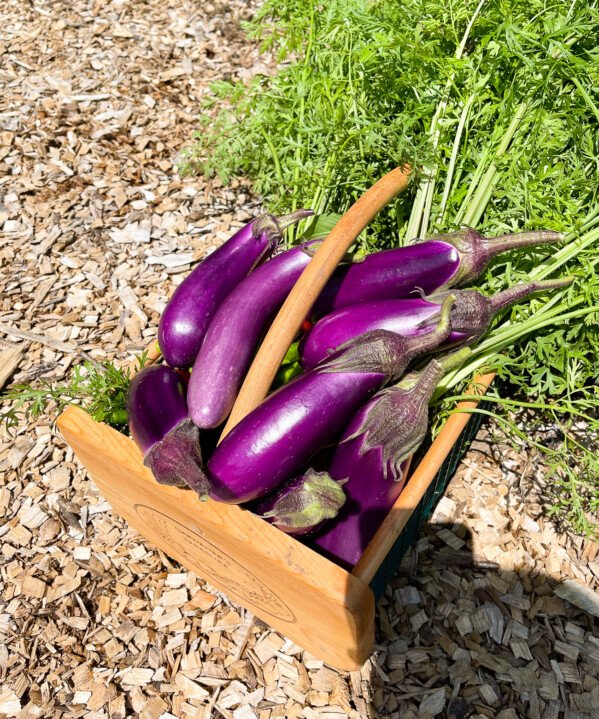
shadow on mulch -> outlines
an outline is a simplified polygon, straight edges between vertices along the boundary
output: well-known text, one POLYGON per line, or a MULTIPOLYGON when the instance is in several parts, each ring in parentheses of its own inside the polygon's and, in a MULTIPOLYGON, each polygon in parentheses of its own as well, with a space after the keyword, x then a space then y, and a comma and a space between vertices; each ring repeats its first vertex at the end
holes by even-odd
POLYGON ((503 570, 499 564, 478 559, 472 550, 472 534, 466 525, 459 523, 427 525, 417 542, 426 552, 425 562, 417 551, 407 555, 397 576, 389 583, 377 606, 376 666, 372 663, 369 680, 371 692, 369 717, 380 719, 431 717, 462 719, 473 716, 506 719, 537 717, 544 719, 599 717, 599 619, 567 603, 554 594, 559 582, 538 572, 503 570), (438 535, 449 532, 464 545, 453 550, 438 535), (451 571, 459 566, 459 575, 451 571))

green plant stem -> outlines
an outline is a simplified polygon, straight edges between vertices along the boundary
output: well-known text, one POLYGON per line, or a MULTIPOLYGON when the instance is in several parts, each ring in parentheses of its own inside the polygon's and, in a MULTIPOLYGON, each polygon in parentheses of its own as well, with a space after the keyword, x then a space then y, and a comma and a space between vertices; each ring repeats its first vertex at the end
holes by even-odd
MULTIPOLYGON (((479 222, 486 208, 498 178, 498 173, 496 161, 493 161, 485 173, 476 191, 472 200, 468 205, 462 217, 462 223, 468 226, 476 226, 479 222)), ((527 103, 522 103, 518 108, 514 117, 503 137, 495 155, 496 160, 502 157, 506 152, 527 111, 528 107, 527 103)))
POLYGON ((284 184, 284 180, 279 159, 277 153, 276 149, 271 139, 264 129, 265 128, 260 128, 261 133, 270 150, 272 159, 274 164, 276 175, 282 186, 284 184))
POLYGON ((599 240, 599 227, 589 232, 585 235, 577 239, 572 240, 566 245, 559 250, 545 263, 541 264, 530 272, 531 281, 544 279, 555 273, 555 271, 573 259, 585 249, 594 246, 599 240))
MULTIPOLYGON (((587 316, 597 311, 596 307, 586 307, 561 314, 556 312, 547 317, 540 318, 536 316, 510 327, 510 331, 500 332, 487 342, 487 348, 483 343, 473 350, 473 358, 459 370, 452 374, 447 375, 438 387, 440 393, 457 385, 471 377, 482 367, 492 369, 493 359, 504 349, 510 347, 518 340, 527 336, 532 332, 541 330, 542 328, 565 322, 570 319, 587 316)), ((561 311, 564 306, 560 306, 561 311)))
MULTIPOLYGON (((302 126, 304 124, 305 106, 305 85, 309 82, 310 76, 310 67, 312 50, 314 39, 315 22, 314 13, 314 4, 313 0, 309 0, 310 12, 310 19, 308 39, 303 61, 303 71, 302 75, 303 83, 302 91, 300 97, 299 121, 302 126)), ((299 186, 301 167, 301 147, 298 143, 295 153, 295 168, 293 176, 292 210, 296 210, 299 206, 299 198, 301 194, 299 186)), ((290 243, 293 243, 296 236, 296 227, 290 228, 290 243)))
MULTIPOLYGON (((438 171, 438 165, 426 168, 424 172, 426 178, 418 189, 406 231, 405 239, 408 244, 417 238, 426 236, 428 230, 430 213, 435 189, 435 181, 438 171)), ((432 140, 431 145, 433 152, 437 150, 441 134, 440 121, 445 115, 449 99, 449 94, 455 78, 455 72, 452 72, 447 80, 445 87, 441 95, 441 99, 431 123, 430 132, 432 140)), ((480 12, 485 0, 480 0, 466 27, 460 43, 455 52, 455 60, 461 60, 473 25, 480 12)))

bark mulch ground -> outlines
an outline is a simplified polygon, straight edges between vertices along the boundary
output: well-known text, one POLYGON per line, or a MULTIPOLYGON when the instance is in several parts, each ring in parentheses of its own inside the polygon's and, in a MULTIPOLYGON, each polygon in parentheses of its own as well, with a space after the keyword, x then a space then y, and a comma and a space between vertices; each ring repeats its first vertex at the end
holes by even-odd
MULTIPOLYGON (((559 533, 542 513, 544 478, 535 461, 481 435, 379 604, 377 651, 361 670, 347 675, 331 670, 150 546, 112 512, 46 417, 0 438, 0 536, 2 540, 0 603, 0 717, 30 718, 250 719, 372 717, 495 717, 499 719, 599 717, 598 545, 559 533)), ((209 3, 187 0, 5 0, 0 9, 0 385, 66 376, 82 357, 115 358, 142 349, 154 335, 161 310, 192 264, 256 212, 259 204, 246 188, 198 178, 181 179, 176 172, 177 155, 190 140, 202 96, 212 78, 246 77, 273 64, 244 39, 238 23, 252 11, 242 0, 209 3)))

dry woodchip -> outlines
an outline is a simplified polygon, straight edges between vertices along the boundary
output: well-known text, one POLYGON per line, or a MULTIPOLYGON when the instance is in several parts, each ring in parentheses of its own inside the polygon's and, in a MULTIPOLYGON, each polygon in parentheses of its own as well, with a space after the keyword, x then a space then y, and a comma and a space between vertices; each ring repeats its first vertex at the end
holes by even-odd
MULTIPOLYGON (((539 475, 531 457, 481 441, 474 446, 380 603, 376 654, 358 671, 346 675, 328 668, 150 546, 113 513, 55 431, 49 415, 0 438, 0 534, 2 541, 0 600, 0 717, 37 718, 244 719, 374 717, 495 717, 499 719, 599 717, 598 544, 558 534, 529 493, 526 477, 539 475)), ((97 359, 123 356, 148 344, 169 294, 194 262, 250 217, 259 205, 245 187, 198 178, 182 179, 176 173, 177 155, 190 139, 202 95, 211 79, 246 76, 273 67, 243 36, 238 22, 252 11, 242 0, 209 3, 187 0, 7 0, 0 5, 0 387, 6 383, 63 378, 84 352, 97 359)))

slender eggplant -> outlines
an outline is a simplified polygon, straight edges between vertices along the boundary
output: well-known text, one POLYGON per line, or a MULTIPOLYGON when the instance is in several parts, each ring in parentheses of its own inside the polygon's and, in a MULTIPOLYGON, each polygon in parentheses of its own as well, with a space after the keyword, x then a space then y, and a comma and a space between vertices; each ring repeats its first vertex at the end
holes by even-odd
POLYGON ((282 229, 312 214, 311 210, 299 210, 289 215, 278 218, 268 214, 262 215, 246 225, 198 265, 175 290, 160 319, 158 330, 158 342, 164 358, 172 367, 188 367, 192 365, 200 348, 213 315, 223 301, 243 278, 263 259, 273 251, 282 238, 282 229))
POLYGON ((365 400, 390 379, 400 376, 413 358, 435 347, 450 334, 450 309, 454 300, 450 294, 444 302, 439 323, 432 331, 419 337, 408 338, 383 330, 367 333, 337 351, 314 369, 296 378, 272 394, 235 426, 216 449, 207 463, 212 498, 231 503, 247 502, 269 493, 305 465, 313 454, 335 438, 346 422, 365 400))
POLYGON ((132 379, 128 394, 128 412, 131 435, 143 453, 145 465, 149 467, 160 484, 192 487, 203 497, 208 497, 208 488, 202 466, 199 431, 188 417, 184 380, 175 370, 164 365, 151 365, 142 370, 132 379))
POLYGON ((333 458, 329 472, 331 479, 342 481, 347 500, 336 518, 326 522, 310 540, 312 546, 348 569, 356 564, 405 485, 405 463, 422 442, 428 429, 428 405, 438 382, 447 371, 462 364, 471 352, 466 348, 440 359, 432 359, 421 372, 407 376, 396 386, 385 389, 378 393, 358 411, 345 430, 333 458))
MULTIPOLYGON (((225 420, 233 405, 243 378, 263 332, 310 260, 310 250, 318 243, 314 241, 283 253, 267 262, 239 283, 215 313, 196 359, 188 397, 190 417, 201 428, 216 427, 225 420)), ((472 230, 465 230, 414 246, 374 254, 357 264, 337 269, 317 302, 316 312, 327 306, 333 296, 336 308, 348 303, 363 302, 374 296, 401 296, 414 289, 416 280, 426 288, 447 284, 454 275, 469 279, 473 272, 479 272, 494 253, 530 243, 553 241, 555 233, 530 233, 488 240, 472 230), (455 258, 461 266, 456 269, 455 258)))
POLYGON ((248 508, 254 513, 288 534, 303 535, 317 531, 327 519, 335 519, 346 498, 343 488, 344 481, 338 482, 332 479, 327 472, 319 472, 309 468, 305 473, 284 485, 274 493, 257 501, 248 508))
POLYGON ((233 405, 244 375, 248 368, 261 336, 310 260, 309 248, 313 243, 306 244, 282 253, 263 264, 237 285, 215 313, 193 367, 188 390, 188 401, 190 416, 194 423, 201 428, 214 428, 226 419, 233 405))
POLYGON ((339 267, 326 285, 314 306, 313 311, 316 316, 322 316, 341 307, 366 302, 410 297, 415 288, 420 288, 426 294, 467 283, 479 276, 493 258, 501 252, 532 246, 556 242, 562 240, 562 234, 550 231, 537 231, 487 238, 470 228, 443 235, 438 235, 409 246, 373 253, 360 262, 339 267))
MULTIPOLYGON (((430 332, 430 324, 438 314, 441 302, 449 291, 435 293, 427 298, 400 299, 366 303, 339 309, 318 321, 300 343, 301 364, 306 369, 310 369, 341 345, 366 332, 378 329, 383 329, 409 336, 430 332)), ((571 278, 541 281, 517 285, 491 296, 486 296, 475 290, 451 290, 456 300, 451 312, 452 333, 444 344, 449 345, 464 341, 473 342, 485 333, 495 315, 501 310, 538 291, 556 289, 571 283, 571 278)))

